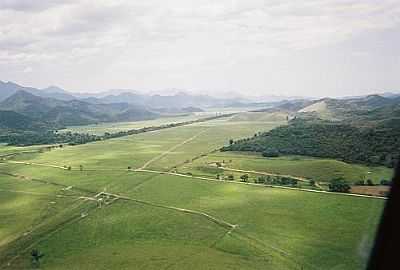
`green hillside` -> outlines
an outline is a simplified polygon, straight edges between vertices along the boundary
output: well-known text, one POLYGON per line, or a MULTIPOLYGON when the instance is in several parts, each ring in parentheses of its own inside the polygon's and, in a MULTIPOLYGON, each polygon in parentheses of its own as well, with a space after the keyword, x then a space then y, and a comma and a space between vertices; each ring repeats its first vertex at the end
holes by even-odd
POLYGON ((139 106, 130 105, 126 103, 102 104, 94 104, 78 100, 60 100, 52 98, 47 98, 36 96, 28 92, 20 90, 0 103, 0 109, 3 110, 13 111, 40 121, 51 122, 64 126, 73 125, 83 125, 101 122, 122 121, 129 121, 153 119, 159 116, 158 114, 150 111, 143 107, 139 106))
POLYGON ((0 130, 6 131, 7 130, 11 132, 14 131, 24 131, 29 130, 38 131, 43 129, 46 130, 56 128, 56 124, 47 123, 35 120, 27 116, 11 111, 0 111, 0 130))
POLYGON ((251 151, 265 153, 266 156, 283 154, 288 155, 302 155, 327 158, 335 158, 350 162, 382 165, 393 167, 400 148, 400 142, 398 139, 400 135, 400 128, 360 128, 341 123, 329 122, 319 122, 307 121, 296 119, 286 126, 279 127, 273 130, 251 138, 235 141, 232 145, 222 148, 223 151, 251 151))

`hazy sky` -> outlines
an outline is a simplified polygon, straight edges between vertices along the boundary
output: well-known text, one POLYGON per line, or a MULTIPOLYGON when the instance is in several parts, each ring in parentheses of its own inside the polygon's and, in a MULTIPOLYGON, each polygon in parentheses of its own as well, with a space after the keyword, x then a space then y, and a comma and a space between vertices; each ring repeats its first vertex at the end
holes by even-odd
POLYGON ((60 1, 0 0, 0 80, 38 87, 57 85, 72 91, 98 91, 106 89, 125 88, 149 91, 174 88, 213 93, 232 91, 252 95, 292 95, 325 96, 355 95, 374 92, 391 91, 400 91, 400 0, 320 0, 316 1, 260 0, 151 0, 91 1, 81 0, 60 1))

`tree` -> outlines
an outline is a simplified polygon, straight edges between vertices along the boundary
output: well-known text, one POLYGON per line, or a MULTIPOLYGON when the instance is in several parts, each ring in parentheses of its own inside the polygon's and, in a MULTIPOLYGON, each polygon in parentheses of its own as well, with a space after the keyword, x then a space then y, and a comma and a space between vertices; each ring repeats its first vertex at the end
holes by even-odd
POLYGON ((262 152, 262 156, 267 157, 278 157, 279 155, 279 151, 274 148, 269 148, 267 149, 262 152))
POLYGON ((265 179, 265 184, 272 184, 273 180, 273 177, 269 175, 267 175, 265 179))
POLYGON ((382 185, 388 186, 391 185, 391 182, 385 179, 382 179, 380 182, 381 186, 382 185))
POLYGON ((263 184, 267 181, 266 180, 265 176, 259 176, 259 178, 258 176, 255 182, 256 183, 263 184))
POLYGON ((298 180, 294 179, 290 179, 290 185, 294 187, 296 187, 298 184, 298 180))
POLYGON ((371 179, 367 179, 366 184, 369 186, 374 186, 374 184, 372 180, 371 179))
POLYGON ((130 166, 129 165, 127 169, 130 170, 133 168, 130 166))
POLYGON ((240 176, 241 182, 248 182, 248 178, 249 178, 248 174, 243 174, 245 175, 240 176))
POLYGON ((67 170, 71 170, 72 168, 73 167, 69 166, 68 165, 67 170))
POLYGON ((309 182, 310 186, 314 187, 316 183, 315 180, 311 179, 309 182))
POLYGON ((365 185, 365 181, 363 180, 359 180, 354 183, 354 184, 358 186, 364 186, 365 185))
POLYGON ((230 174, 232 175, 228 175, 227 179, 231 181, 235 180, 234 179, 234 175, 230 174))
POLYGON ((45 255, 39 251, 40 250, 34 249, 31 251, 32 260, 34 264, 38 265, 40 263, 40 259, 45 255))
POLYGON ((80 167, 80 171, 83 171, 83 165, 78 166, 80 167))
POLYGON ((337 177, 337 178, 332 179, 329 184, 329 191, 336 192, 341 192, 346 193, 350 191, 351 187, 348 182, 341 177, 337 177))
POLYGON ((231 140, 230 138, 229 143, 231 146, 234 142, 234 140, 232 139, 231 140))
POLYGON ((263 155, 267 157, 279 155, 302 155, 326 158, 340 159, 346 162, 382 165, 392 167, 398 155, 398 149, 400 149, 400 140, 396 139, 400 136, 400 120, 397 125, 387 125, 384 129, 368 128, 363 128, 343 122, 335 122, 311 119, 299 119, 290 121, 289 125, 278 127, 254 137, 235 140, 234 144, 223 147, 221 151, 247 151, 263 153, 263 155))

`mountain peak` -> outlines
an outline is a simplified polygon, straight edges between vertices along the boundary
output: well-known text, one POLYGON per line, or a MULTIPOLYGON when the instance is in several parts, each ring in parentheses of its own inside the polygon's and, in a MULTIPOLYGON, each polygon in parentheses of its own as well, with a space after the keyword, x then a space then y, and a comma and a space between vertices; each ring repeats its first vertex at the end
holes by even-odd
POLYGON ((0 81, 0 86, 1 88, 14 89, 21 89, 25 87, 19 85, 15 83, 10 81, 4 82, 5 81, 0 81))
POLYGON ((37 101, 43 98, 36 96, 29 92, 24 90, 17 90, 17 91, 2 102, 2 104, 8 104, 12 103, 16 101, 37 101))
POLYGON ((67 91, 57 86, 52 85, 50 86, 49 86, 45 88, 41 89, 41 90, 46 92, 61 93, 68 93, 67 91))

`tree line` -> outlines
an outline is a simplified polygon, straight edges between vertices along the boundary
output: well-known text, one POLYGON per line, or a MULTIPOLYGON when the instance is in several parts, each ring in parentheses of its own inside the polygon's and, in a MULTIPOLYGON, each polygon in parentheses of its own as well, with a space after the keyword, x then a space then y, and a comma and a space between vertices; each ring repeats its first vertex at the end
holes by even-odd
POLYGON ((276 128, 268 132, 257 134, 253 137, 234 141, 230 141, 230 145, 222 148, 221 151, 248 151, 259 152, 268 157, 275 157, 281 155, 304 155, 325 158, 332 158, 342 160, 347 162, 362 163, 369 165, 383 165, 392 168, 397 161, 400 147, 400 129, 399 125, 369 128, 362 128, 350 125, 340 122, 310 122, 302 120, 294 120, 289 125, 276 128))

